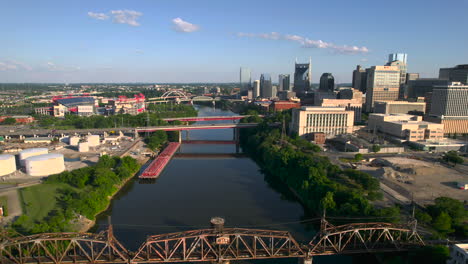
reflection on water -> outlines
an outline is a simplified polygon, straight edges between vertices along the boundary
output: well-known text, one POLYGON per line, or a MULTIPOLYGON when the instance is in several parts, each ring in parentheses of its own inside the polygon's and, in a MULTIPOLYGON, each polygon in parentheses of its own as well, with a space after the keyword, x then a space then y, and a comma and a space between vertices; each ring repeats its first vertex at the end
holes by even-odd
MULTIPOLYGON (((107 216, 111 216, 117 238, 130 250, 135 250, 141 245, 148 235, 208 227, 210 218, 214 216, 220 216, 226 218, 226 226, 268 229, 288 230, 301 242, 305 243, 312 238, 313 234, 304 224, 299 223, 304 217, 303 209, 300 204, 291 199, 287 199, 281 194, 273 189, 274 184, 268 184, 255 162, 248 158, 197 158, 174 158, 168 165, 157 180, 150 182, 140 182, 134 180, 119 193, 113 202, 110 209, 99 217, 96 229, 103 229, 107 223, 107 216)), ((180 153, 235 153, 235 145, 182 145, 180 153)), ((233 133, 231 128, 222 130, 206 130, 190 131, 190 140, 232 140, 233 133)), ((199 116, 234 115, 231 112, 202 107, 199 116)), ((314 259, 314 263, 330 263, 343 262, 343 258, 327 257, 314 259)), ((283 260, 251 261, 243 263, 297 263, 297 260, 283 260)), ((217 121, 221 123, 230 121, 217 121)))

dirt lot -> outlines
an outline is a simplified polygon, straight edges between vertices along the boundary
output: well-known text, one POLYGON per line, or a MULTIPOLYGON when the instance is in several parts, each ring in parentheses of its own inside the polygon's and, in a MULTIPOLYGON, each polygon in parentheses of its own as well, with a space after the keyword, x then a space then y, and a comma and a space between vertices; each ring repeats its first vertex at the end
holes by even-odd
POLYGON ((414 197, 415 202, 422 204, 431 203, 436 197, 445 196, 463 201, 468 199, 468 190, 457 189, 456 182, 468 182, 468 175, 464 174, 440 164, 406 158, 384 158, 382 163, 378 166, 373 163, 374 166, 362 165, 359 169, 372 175, 380 179, 384 184, 410 200, 414 197))

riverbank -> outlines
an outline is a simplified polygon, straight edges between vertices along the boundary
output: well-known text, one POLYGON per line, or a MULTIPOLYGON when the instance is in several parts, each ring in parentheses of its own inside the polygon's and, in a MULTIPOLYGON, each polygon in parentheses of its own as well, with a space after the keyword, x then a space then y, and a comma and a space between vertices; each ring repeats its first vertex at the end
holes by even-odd
POLYGON ((20 190, 24 207, 24 214, 17 219, 13 224, 14 228, 21 233, 28 234, 47 232, 59 232, 82 231, 91 227, 96 216, 106 210, 109 206, 113 198, 139 171, 141 166, 136 160, 130 157, 116 157, 102 156, 97 164, 69 172, 68 171, 55 175, 50 176, 42 184, 20 190))
POLYGON ((264 126, 260 126, 256 128, 241 130, 241 146, 257 163, 267 174, 284 183, 304 206, 307 214, 320 216, 325 209, 328 215, 335 216, 378 217, 393 222, 399 219, 399 210, 394 207, 379 209, 373 207, 370 201, 378 197, 378 181, 369 175, 360 172, 341 169, 319 154, 317 149, 308 142, 300 138, 292 138, 281 134, 279 130, 264 126))

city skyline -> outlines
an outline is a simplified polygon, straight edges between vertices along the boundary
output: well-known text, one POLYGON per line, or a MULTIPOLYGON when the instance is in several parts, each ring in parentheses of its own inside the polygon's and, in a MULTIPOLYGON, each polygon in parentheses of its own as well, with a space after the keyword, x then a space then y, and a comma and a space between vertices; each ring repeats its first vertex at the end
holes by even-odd
POLYGON ((323 72, 331 72, 335 77, 337 83, 350 83, 353 69, 359 64, 365 67, 384 64, 389 53, 407 53, 411 62, 407 72, 420 72, 422 77, 437 77, 439 69, 465 63, 468 58, 468 51, 462 47, 468 37, 457 34, 457 41, 445 42, 444 40, 463 30, 463 12, 468 6, 468 2, 459 2, 456 9, 441 3, 424 3, 425 11, 423 15, 417 14, 423 1, 414 1, 405 4, 403 9, 395 14, 390 7, 403 1, 388 3, 363 2, 358 9, 351 3, 337 1, 326 6, 313 1, 294 6, 286 6, 264 1, 249 2, 245 1, 227 2, 198 1, 194 3, 185 1, 121 1, 66 3, 59 1, 48 1, 34 2, 16 1, 5 4, 1 27, 5 39, 0 45, 0 81, 5 82, 147 82, 164 83, 209 82, 238 82, 238 70, 241 65, 252 69, 252 79, 258 79, 261 73, 267 72, 274 76, 281 74, 294 74, 294 60, 304 61, 311 57, 313 62, 312 80, 318 80, 323 72), (332 9, 335 17, 331 23, 322 23, 332 9), (358 10, 366 15, 366 19, 356 20, 355 14, 358 10), (398 30, 398 37, 388 39, 388 33, 398 30), (435 19, 441 13, 451 13, 450 17, 435 19), (433 31, 439 28, 445 28, 434 36, 433 31), (380 20, 387 15, 393 18, 388 21, 380 20), (374 19, 380 21, 375 25, 368 22, 374 19), (418 17, 409 23, 408 17, 418 17), (286 19, 275 19, 279 14, 286 19), (342 8, 334 9, 337 4, 342 8))

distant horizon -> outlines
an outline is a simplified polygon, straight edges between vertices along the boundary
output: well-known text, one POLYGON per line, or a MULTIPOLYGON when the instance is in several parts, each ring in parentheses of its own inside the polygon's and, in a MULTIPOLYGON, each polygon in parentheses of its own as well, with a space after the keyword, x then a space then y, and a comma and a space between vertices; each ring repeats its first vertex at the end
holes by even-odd
POLYGON ((466 30, 468 1, 457 1, 456 5, 438 1, 406 0, 382 1, 363 0, 357 5, 353 1, 331 0, 325 2, 301 0, 293 5, 276 0, 238 1, 186 0, 94 1, 88 0, 76 1, 45 0, 41 1, 12 1, 2 6, 3 14, 0 18, 0 30, 3 34, 0 44, 0 81, 8 83, 137 83, 208 83, 234 83, 238 82, 240 66, 252 69, 252 79, 259 79, 261 73, 269 73, 276 82, 280 73, 294 75, 294 62, 300 63, 312 61, 312 82, 317 83, 324 72, 332 73, 337 83, 349 83, 352 79, 352 72, 358 64, 366 67, 385 64, 390 53, 408 53, 408 73, 419 73, 422 78, 437 77, 440 68, 468 63, 468 35, 459 33, 466 30))

